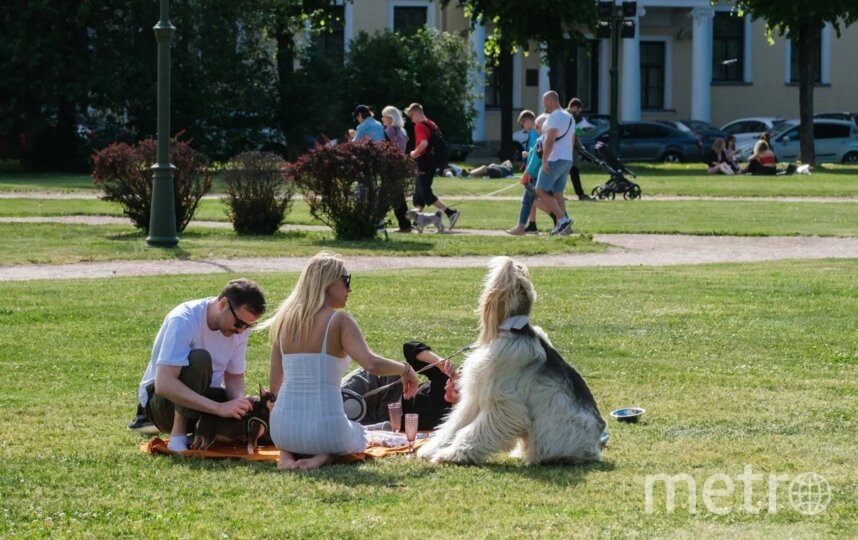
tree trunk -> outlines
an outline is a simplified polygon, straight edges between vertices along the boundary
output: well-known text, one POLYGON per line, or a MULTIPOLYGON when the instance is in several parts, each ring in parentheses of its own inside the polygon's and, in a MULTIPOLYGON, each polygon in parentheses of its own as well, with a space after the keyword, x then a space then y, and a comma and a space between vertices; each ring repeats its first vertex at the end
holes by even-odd
POLYGON ((501 144, 498 156, 501 160, 513 159, 515 151, 514 142, 512 138, 513 130, 513 83, 515 74, 513 72, 513 56, 507 47, 504 47, 499 59, 499 93, 501 116, 501 144))
POLYGON ((801 123, 800 130, 800 159, 803 164, 815 165, 815 142, 813 126, 813 109, 814 75, 816 70, 815 39, 821 30, 808 24, 799 28, 797 41, 798 51, 799 77, 799 118, 801 123))
MULTIPOLYGON (((275 35, 277 46, 277 63, 278 83, 279 105, 277 115, 278 126, 285 131, 289 129, 288 122, 289 94, 288 90, 293 78, 294 72, 295 48, 293 33, 281 29, 275 35)), ((295 158, 302 148, 303 141, 289 139, 287 143, 287 152, 290 157, 295 158)))

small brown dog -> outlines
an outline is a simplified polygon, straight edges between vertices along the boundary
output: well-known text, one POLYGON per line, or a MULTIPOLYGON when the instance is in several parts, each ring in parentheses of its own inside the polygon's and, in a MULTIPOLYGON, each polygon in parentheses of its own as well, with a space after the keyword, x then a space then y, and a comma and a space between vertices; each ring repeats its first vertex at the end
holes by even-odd
POLYGON ((216 442, 237 443, 246 442, 248 454, 254 454, 259 445, 272 444, 269 432, 269 424, 270 414, 277 395, 269 392, 260 385, 259 390, 259 399, 251 398, 252 408, 242 419, 226 418, 206 413, 202 414, 196 425, 194 441, 189 448, 194 449, 206 450, 216 442))

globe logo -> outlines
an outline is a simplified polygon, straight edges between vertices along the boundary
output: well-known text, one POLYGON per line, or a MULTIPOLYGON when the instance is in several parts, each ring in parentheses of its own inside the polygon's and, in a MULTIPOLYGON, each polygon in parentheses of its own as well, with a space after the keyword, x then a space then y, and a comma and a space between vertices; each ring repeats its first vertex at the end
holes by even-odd
POLYGON ((790 482, 789 495, 790 501, 794 509, 801 514, 808 516, 812 516, 817 515, 825 511, 831 499, 831 488, 826 478, 814 472, 809 472, 798 475, 790 482))

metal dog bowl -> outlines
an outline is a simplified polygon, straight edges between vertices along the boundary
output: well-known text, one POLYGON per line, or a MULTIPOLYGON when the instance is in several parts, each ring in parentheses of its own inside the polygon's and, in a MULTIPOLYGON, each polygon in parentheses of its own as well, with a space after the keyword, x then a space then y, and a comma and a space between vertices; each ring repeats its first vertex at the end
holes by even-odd
POLYGON ((629 408, 624 408, 615 410, 610 413, 610 415, 620 422, 636 423, 645 412, 645 409, 637 407, 631 407, 629 408))

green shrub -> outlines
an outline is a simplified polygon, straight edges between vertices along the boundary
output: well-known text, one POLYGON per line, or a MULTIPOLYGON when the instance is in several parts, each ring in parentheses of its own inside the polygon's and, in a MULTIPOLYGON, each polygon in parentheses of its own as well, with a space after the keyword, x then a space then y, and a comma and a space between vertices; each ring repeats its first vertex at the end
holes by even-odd
POLYGON ((223 172, 228 187, 227 191, 228 195, 225 201, 228 207, 228 215, 235 231, 240 234, 259 234, 270 235, 275 233, 283 222, 284 218, 290 207, 294 191, 291 183, 283 182, 282 159, 276 153, 244 152, 228 162, 223 172))
MULTIPOLYGON (((95 185, 101 185, 103 192, 102 199, 119 203, 136 228, 148 232, 151 209, 153 172, 151 167, 156 161, 157 145, 155 139, 146 139, 132 146, 124 143, 112 144, 93 155, 94 167, 92 174, 95 185)), ((175 138, 171 140, 170 161, 175 168, 173 181, 177 231, 183 231, 192 218, 201 198, 210 190, 212 181, 208 168, 209 161, 207 156, 192 149, 188 143, 175 138)))
POLYGON ((286 167, 286 177, 294 180, 302 191, 311 213, 315 218, 330 226, 338 239, 349 240, 371 239, 375 237, 378 227, 392 207, 403 202, 403 192, 411 190, 416 171, 415 163, 389 142, 375 143, 367 140, 359 142, 348 142, 333 146, 318 146, 300 158, 297 162, 286 167))

